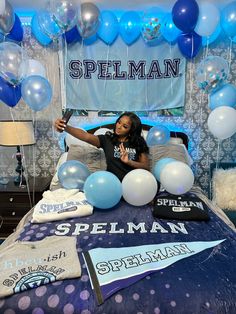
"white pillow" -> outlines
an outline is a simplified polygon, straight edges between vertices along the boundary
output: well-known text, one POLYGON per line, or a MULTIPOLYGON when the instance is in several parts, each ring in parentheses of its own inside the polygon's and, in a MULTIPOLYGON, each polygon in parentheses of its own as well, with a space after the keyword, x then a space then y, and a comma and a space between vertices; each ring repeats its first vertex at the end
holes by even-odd
POLYGON ((67 161, 67 159, 68 153, 66 152, 62 154, 59 159, 57 163, 56 170, 54 175, 51 181, 50 188, 50 190, 54 189, 52 188, 60 184, 58 177, 58 174, 57 173, 59 168, 63 163, 67 161))
MULTIPOLYGON (((78 139, 70 134, 68 132, 65 137, 65 141, 67 146, 70 147, 72 145, 77 145, 82 146, 87 145, 87 143, 78 139)), ((80 129, 86 132, 87 132, 87 131, 81 128, 78 129, 80 129)))

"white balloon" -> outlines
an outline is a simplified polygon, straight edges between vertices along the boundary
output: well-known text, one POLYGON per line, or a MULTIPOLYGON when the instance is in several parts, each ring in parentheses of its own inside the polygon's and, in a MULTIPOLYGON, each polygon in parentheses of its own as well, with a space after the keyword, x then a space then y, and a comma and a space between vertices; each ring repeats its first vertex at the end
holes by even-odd
POLYGON ((46 78, 46 71, 44 66, 37 60, 31 59, 26 60, 28 61, 24 60, 21 64, 20 67, 22 72, 24 76, 24 78, 34 75, 37 75, 46 78))
MULTIPOLYGON (((67 132, 65 139, 66 144, 69 148, 72 145, 79 145, 77 146, 89 145, 85 142, 80 140, 73 136, 68 133, 67 132)), ((81 128, 80 128, 80 129, 84 130, 81 128)))
POLYGON ((135 169, 126 174, 122 181, 122 186, 123 198, 130 204, 136 206, 141 206, 146 204, 153 200, 157 192, 157 182, 155 178, 152 173, 146 170, 142 169, 135 169))
POLYGON ((192 171, 190 167, 186 164, 184 162, 176 161, 177 162, 172 162, 166 165, 161 172, 160 177, 160 181, 165 190, 170 193, 176 195, 180 195, 185 193, 189 191, 191 188, 194 182, 194 176, 192 171))
POLYGON ((113 132, 113 130, 106 128, 101 128, 97 129, 94 133, 94 135, 103 135, 107 133, 105 132, 113 132))
POLYGON ((207 123, 210 131, 214 136, 221 140, 231 137, 236 131, 236 111, 234 108, 226 106, 220 106, 213 110, 209 115, 207 123))

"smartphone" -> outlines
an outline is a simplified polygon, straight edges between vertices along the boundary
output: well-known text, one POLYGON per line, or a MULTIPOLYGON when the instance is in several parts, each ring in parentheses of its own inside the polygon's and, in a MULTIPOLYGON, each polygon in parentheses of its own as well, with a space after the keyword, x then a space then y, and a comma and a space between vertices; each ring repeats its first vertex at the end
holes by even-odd
POLYGON ((72 110, 68 110, 63 114, 62 118, 65 122, 65 124, 67 124, 73 113, 73 111, 72 110))

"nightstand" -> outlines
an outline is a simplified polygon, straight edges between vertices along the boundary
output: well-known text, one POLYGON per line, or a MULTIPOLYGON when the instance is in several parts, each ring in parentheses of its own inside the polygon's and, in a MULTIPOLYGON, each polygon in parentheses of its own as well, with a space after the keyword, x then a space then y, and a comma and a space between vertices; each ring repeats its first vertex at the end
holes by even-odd
POLYGON ((21 187, 15 185, 13 179, 10 179, 9 183, 5 185, 0 184, 0 234, 0 238, 5 238, 13 232, 21 219, 42 197, 43 192, 49 189, 49 186, 51 181, 51 177, 46 178, 41 178, 29 179, 29 186, 21 187), (1 224, 2 220, 2 226, 1 224))

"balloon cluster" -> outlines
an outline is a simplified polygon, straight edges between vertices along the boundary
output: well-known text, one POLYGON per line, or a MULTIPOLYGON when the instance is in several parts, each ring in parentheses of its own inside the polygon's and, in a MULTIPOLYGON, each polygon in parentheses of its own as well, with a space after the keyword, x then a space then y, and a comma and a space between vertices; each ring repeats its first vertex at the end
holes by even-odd
POLYGON ((228 4, 223 10, 221 16, 218 7, 211 2, 203 1, 198 3, 196 0, 177 0, 172 8, 171 12, 165 12, 158 7, 152 7, 141 13, 141 14, 134 11, 128 11, 123 13, 119 20, 113 12, 108 10, 100 12, 97 6, 90 2, 82 2, 78 8, 73 0, 54 0, 47 9, 39 11, 33 16, 31 24, 32 32, 38 41, 43 45, 47 45, 63 36, 67 43, 83 40, 85 44, 92 44, 99 38, 108 45, 112 45, 119 34, 124 41, 128 46, 135 42, 141 35, 146 44, 152 46, 157 44, 163 40, 163 39, 170 43, 177 43, 182 54, 187 58, 194 58, 198 53, 202 47, 216 40, 220 33, 222 28, 227 36, 233 41, 236 41, 236 1, 228 4))
POLYGON ((179 195, 183 194, 187 192, 191 189, 194 182, 194 175, 190 167, 186 164, 184 162, 178 161, 173 158, 163 158, 156 162, 153 171, 155 177, 161 184, 164 189, 168 192, 175 195, 179 195))
POLYGON ((215 137, 221 140, 231 137, 236 131, 236 87, 233 85, 227 82, 229 71, 228 63, 221 57, 217 56, 208 56, 200 63, 197 69, 196 78, 198 87, 203 91, 209 94, 209 107, 211 111, 209 115, 207 123, 210 131, 215 137))
POLYGON ((123 178, 122 183, 113 173, 106 171, 97 171, 91 174, 90 173, 86 165, 76 160, 71 160, 63 163, 58 170, 58 178, 63 187, 67 189, 82 189, 84 192, 88 202, 97 208, 106 209, 114 207, 120 200, 122 196, 129 204, 136 206, 142 206, 152 201, 157 192, 157 182, 153 174, 146 170, 142 169, 136 169, 131 171, 123 178))
POLYGON ((35 111, 39 111, 49 105, 52 97, 52 89, 50 84, 46 78, 46 72, 42 64, 38 61, 33 59, 29 59, 24 49, 15 43, 6 41, 1 43, 0 44, 0 100, 10 107, 14 107, 22 97, 28 106, 35 111))
POLYGON ((0 42, 2 42, 6 40, 10 41, 21 42, 23 38, 23 28, 20 20, 18 16, 14 11, 11 5, 8 1, 9 0, 1 0, 0 7, 0 42))

